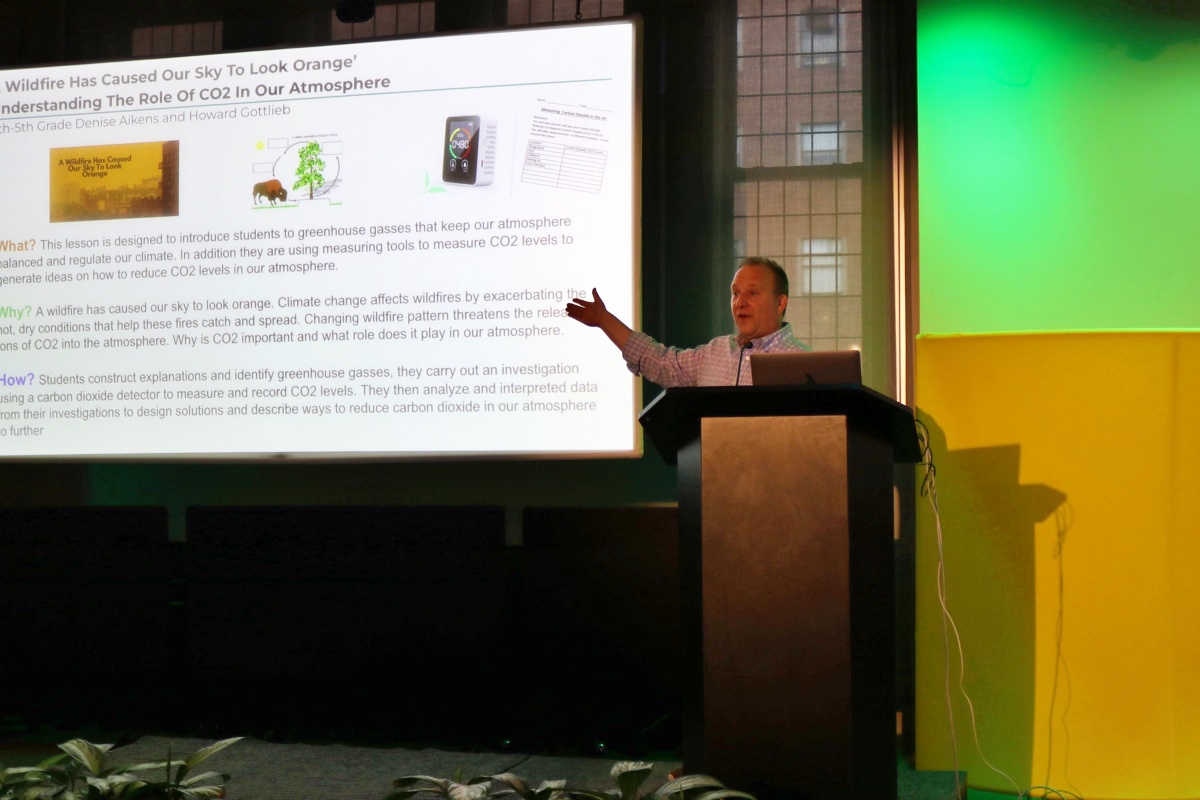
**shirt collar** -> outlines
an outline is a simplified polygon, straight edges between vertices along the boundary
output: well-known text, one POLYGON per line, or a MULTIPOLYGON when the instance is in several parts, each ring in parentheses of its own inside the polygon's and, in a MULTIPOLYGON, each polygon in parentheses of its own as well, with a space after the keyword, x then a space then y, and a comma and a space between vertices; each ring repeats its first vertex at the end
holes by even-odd
MULTIPOLYGON (((790 323, 785 321, 780 328, 768 334, 751 340, 753 344, 753 349, 763 349, 770 346, 783 339, 790 337, 791 333, 791 328, 790 323)), ((739 344, 737 335, 733 333, 730 337, 731 349, 736 350, 742 349, 743 345, 739 344)))

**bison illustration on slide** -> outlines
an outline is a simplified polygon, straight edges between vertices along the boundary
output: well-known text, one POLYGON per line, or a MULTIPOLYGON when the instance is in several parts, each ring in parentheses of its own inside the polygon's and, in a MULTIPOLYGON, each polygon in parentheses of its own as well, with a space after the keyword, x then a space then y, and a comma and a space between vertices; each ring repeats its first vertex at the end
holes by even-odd
POLYGON ((253 188, 253 196, 256 206, 260 197, 265 197, 274 206, 277 200, 287 200, 287 191, 277 179, 272 179, 267 181, 255 184, 253 188))

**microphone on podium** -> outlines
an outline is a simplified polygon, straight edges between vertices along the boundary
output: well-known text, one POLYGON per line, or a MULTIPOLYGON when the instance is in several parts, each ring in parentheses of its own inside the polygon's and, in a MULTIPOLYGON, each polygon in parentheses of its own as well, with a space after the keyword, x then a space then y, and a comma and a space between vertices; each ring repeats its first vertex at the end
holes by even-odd
POLYGON ((753 348, 753 340, 743 345, 739 354, 738 372, 735 381, 735 386, 740 385, 740 374, 745 357, 746 351, 747 351, 753 348))

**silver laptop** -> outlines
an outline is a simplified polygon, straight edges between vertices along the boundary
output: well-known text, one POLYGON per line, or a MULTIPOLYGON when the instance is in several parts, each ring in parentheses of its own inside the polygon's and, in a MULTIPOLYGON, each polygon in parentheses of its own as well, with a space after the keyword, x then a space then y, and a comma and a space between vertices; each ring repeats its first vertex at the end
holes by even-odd
POLYGON ((834 351, 768 353, 749 355, 753 385, 758 386, 801 385, 861 384, 861 353, 857 350, 838 350, 834 351))

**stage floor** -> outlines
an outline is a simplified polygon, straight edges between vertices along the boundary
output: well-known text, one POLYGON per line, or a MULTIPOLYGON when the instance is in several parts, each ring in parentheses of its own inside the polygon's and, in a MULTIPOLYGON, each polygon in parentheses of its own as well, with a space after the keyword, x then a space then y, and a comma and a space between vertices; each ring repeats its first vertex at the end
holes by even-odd
MULTIPOLYGON (((380 800, 392 791, 392 781, 398 777, 417 774, 450 779, 460 772, 465 777, 512 772, 535 785, 543 780, 565 779, 574 786, 603 790, 616 787, 609 775, 614 760, 569 758, 510 753, 459 752, 429 748, 420 749, 346 746, 339 744, 283 744, 244 739, 206 761, 202 767, 232 775, 226 787, 228 800, 295 800, 304 796, 332 800, 380 800)), ((147 736, 113 751, 110 758, 122 763, 134 763, 165 758, 169 746, 174 754, 190 753, 212 743, 208 740, 147 736)), ((680 766, 676 763, 657 763, 645 786, 650 787, 666 782, 668 772, 680 766)))
MULTIPOLYGON (((394 778, 418 774, 451 779, 460 771, 463 777, 511 772, 536 785, 544 780, 567 780, 570 787, 603 790, 616 788, 609 772, 617 759, 590 757, 572 757, 504 752, 475 752, 427 747, 377 747, 330 744, 276 743, 246 738, 213 756, 198 769, 222 772, 231 776, 226 788, 228 800, 294 800, 301 797, 319 797, 325 800, 381 800, 391 792, 394 778)), ((113 749, 108 758, 109 765, 165 760, 169 749, 174 757, 184 756, 212 743, 213 739, 151 735, 113 749)), ((898 760, 898 800, 943 800, 954 795, 954 782, 952 772, 916 772, 904 759, 898 760)), ((30 763, 58 751, 51 743, 0 742, 0 762, 7 766, 30 763)), ((668 773, 680 765, 678 760, 655 760, 652 774, 642 786, 645 793, 666 782, 668 773)), ((82 732, 78 735, 96 743, 105 741, 82 732)))

